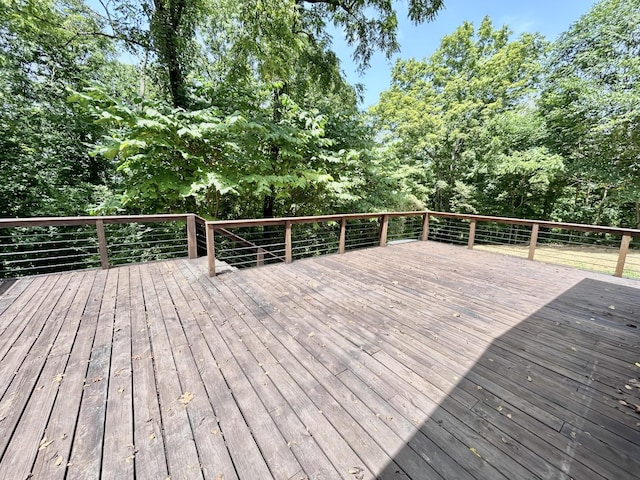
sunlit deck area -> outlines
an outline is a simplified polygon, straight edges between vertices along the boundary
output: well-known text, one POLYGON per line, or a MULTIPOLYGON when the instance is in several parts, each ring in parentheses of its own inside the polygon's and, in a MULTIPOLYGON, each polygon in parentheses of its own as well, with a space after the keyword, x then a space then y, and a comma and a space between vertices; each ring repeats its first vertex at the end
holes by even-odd
POLYGON ((0 479, 264 479, 492 479, 640 479, 640 282, 427 241, 361 250, 208 276, 206 259, 178 260, 26 278, 4 286, 0 298, 0 479))

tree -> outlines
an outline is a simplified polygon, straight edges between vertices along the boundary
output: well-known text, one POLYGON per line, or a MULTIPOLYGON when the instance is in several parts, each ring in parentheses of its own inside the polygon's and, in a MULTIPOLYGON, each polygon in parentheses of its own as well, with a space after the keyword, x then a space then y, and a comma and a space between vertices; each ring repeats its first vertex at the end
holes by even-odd
MULTIPOLYGON (((451 35, 444 37, 438 50, 427 61, 409 60, 398 61, 393 69, 391 89, 382 94, 379 104, 371 110, 377 126, 385 132, 383 139, 413 178, 412 191, 422 193, 419 198, 430 208, 447 211, 475 212, 481 200, 486 199, 489 177, 507 171, 496 166, 497 154, 504 159, 518 151, 520 145, 506 141, 497 127, 496 119, 502 115, 524 108, 534 98, 541 71, 538 61, 546 45, 538 35, 525 34, 515 41, 510 41, 508 27, 494 29, 490 20, 486 17, 477 30, 467 21, 451 35)), ((494 182, 492 195, 501 195, 494 190, 498 184, 494 182)), ((539 151, 537 157, 545 152, 539 151)))
POLYGON ((549 65, 549 75, 541 104, 550 132, 548 147, 567 159, 568 177, 563 208, 556 213, 559 218, 571 217, 574 221, 633 225, 640 226, 640 0, 603 0, 597 4, 556 41, 553 47, 549 65))
POLYGON ((86 143, 101 135, 100 128, 94 125, 84 116, 76 114, 66 103, 66 88, 80 85, 84 79, 96 78, 100 71, 114 70, 113 66, 105 67, 109 62, 110 44, 103 38, 84 36, 80 33, 96 28, 95 19, 82 14, 80 3, 72 1, 57 5, 52 1, 17 0, 0 4, 0 98, 3 108, 0 118, 0 128, 3 133, 0 139, 0 216, 28 216, 84 213, 84 207, 92 201, 95 185, 104 184, 109 166, 105 160, 89 156, 86 143))

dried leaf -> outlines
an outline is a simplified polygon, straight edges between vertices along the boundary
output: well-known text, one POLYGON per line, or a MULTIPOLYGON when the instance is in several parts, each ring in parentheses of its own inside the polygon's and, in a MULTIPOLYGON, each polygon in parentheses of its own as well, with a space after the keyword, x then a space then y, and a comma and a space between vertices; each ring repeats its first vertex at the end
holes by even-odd
POLYGON ((398 285, 399 282, 397 281, 392 281, 393 286, 394 285, 398 285))
POLYGON ((308 335, 308 337, 312 337, 316 335, 315 334, 314 332, 310 332, 308 335))
POLYGON ((59 466, 61 465, 63 461, 63 457, 62 456, 58 456, 55 463, 55 466, 59 466))
POLYGON ((501 412, 503 409, 503 407, 502 406, 498 406, 497 409, 497 411, 501 412))
POLYGON ((625 388, 629 390, 632 390, 632 387, 629 385, 625 385, 625 388))
POLYGON ((40 443, 39 450, 42 450, 46 448, 53 443, 53 439, 49 441, 45 438, 44 437, 40 443))
POLYGON ((63 380, 64 374, 59 373, 53 377, 53 381, 59 383, 63 380))
POLYGON ((636 362, 635 365, 636 367, 640 368, 640 362, 636 362))
POLYGON ((364 471, 363 470, 363 469, 359 467, 353 467, 348 470, 348 473, 353 475, 358 474, 364 471))
POLYGON ((455 317, 459 317, 462 315, 458 312, 454 312, 453 315, 455 317))
POLYGON ((482 458, 481 456, 474 447, 471 447, 470 450, 473 454, 474 453, 477 457, 482 458))
POLYGON ((532 378, 529 376, 527 376, 527 381, 532 382, 532 378))
POLYGON ((608 308, 612 310, 614 310, 617 308, 613 305, 610 305, 608 308))
POLYGON ((511 419, 512 418, 512 414, 510 413, 509 413, 505 416, 507 416, 507 418, 511 419))
POLYGON ((182 404, 187 405, 193 400, 194 396, 194 394, 190 392, 184 392, 181 396, 179 400, 182 404))

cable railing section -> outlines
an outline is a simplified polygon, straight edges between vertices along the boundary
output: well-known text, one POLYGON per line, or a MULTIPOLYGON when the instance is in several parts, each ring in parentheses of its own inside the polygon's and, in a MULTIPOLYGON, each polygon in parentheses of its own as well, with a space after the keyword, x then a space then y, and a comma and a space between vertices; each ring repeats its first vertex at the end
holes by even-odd
POLYGON ((359 213, 316 216, 220 221, 207 221, 193 214, 0 219, 0 278, 5 278, 99 267, 106 268, 119 265, 185 257, 194 258, 206 255, 210 275, 216 275, 216 258, 222 270, 231 270, 275 263, 288 263, 305 258, 366 248, 426 240, 447 243, 474 249, 633 278, 640 278, 640 229, 635 229, 428 211, 359 213))
POLYGON ((428 240, 529 259, 633 278, 640 278, 640 230, 623 228, 440 212, 420 211, 358 214, 343 214, 308 217, 293 217, 206 222, 209 274, 216 275, 215 262, 216 257, 240 268, 266 264, 264 251, 274 255, 269 262, 287 263, 306 257, 335 253, 341 254, 351 250, 416 241, 428 240), (230 234, 237 235, 237 239, 230 238, 230 234))
POLYGON ((56 217, 46 218, 0 219, 0 278, 7 278, 40 274, 47 274, 89 268, 107 268, 120 265, 184 257, 194 258, 198 256, 198 247, 202 254, 206 254, 204 220, 190 214, 171 215, 106 216, 102 217, 56 217), (197 234, 198 227, 201 233, 197 234))

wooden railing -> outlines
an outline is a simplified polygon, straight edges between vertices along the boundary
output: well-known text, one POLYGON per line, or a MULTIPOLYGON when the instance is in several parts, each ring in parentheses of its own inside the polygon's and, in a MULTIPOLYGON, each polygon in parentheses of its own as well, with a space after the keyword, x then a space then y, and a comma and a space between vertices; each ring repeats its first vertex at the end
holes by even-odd
MULTIPOLYGON (((109 247, 126 249, 128 245, 124 243, 109 242, 105 229, 105 225, 186 223, 186 239, 170 238, 151 239, 150 243, 166 248, 170 243, 173 250, 186 251, 188 258, 196 258, 198 254, 197 225, 204 226, 205 220, 193 214, 164 214, 157 215, 101 216, 69 217, 48 217, 5 219, 0 219, 0 266, 7 270, 7 265, 16 265, 15 270, 8 271, 17 275, 76 269, 82 266, 92 266, 91 260, 98 259, 101 268, 109 268, 112 264, 109 253, 109 247), (5 234, 14 228, 13 235, 5 234), (20 234, 15 234, 15 229, 20 229, 20 234)), ((136 239, 130 241, 130 247, 144 248, 146 245, 136 245, 136 239)))
POLYGON ((566 256, 575 257, 586 249, 590 259, 575 261, 571 265, 640 278, 640 248, 632 240, 640 237, 640 230, 559 222, 426 211, 364 213, 208 222, 193 214, 34 218, 14 219, 0 219, 0 276, 9 276, 14 272, 6 267, 11 263, 19 275, 67 270, 97 266, 105 268, 119 264, 154 259, 150 254, 123 260, 117 250, 137 247, 139 253, 150 244, 167 246, 167 253, 156 258, 195 257, 206 248, 210 275, 216 275, 216 245, 242 251, 243 266, 258 265, 275 262, 291 263, 296 258, 327 253, 344 253, 348 250, 370 246, 383 246, 408 239, 441 241, 484 250, 492 250, 538 260, 567 264, 566 256), (105 231, 108 225, 164 224, 185 223, 176 235, 174 230, 136 245, 136 236, 124 241, 116 230, 105 231), (321 226, 317 233, 310 229, 321 226))
MULTIPOLYGON (((416 211, 412 212, 395 212, 329 215, 305 217, 293 217, 206 222, 207 248, 209 272, 210 276, 215 276, 215 235, 221 233, 228 236, 231 230, 246 228, 250 229, 276 227, 284 227, 282 239, 284 247, 284 263, 290 263, 293 259, 292 231, 295 225, 333 222, 339 224, 339 238, 336 252, 341 254, 345 252, 345 244, 348 222, 354 220, 377 220, 379 225, 376 245, 386 246, 390 220, 400 218, 420 218, 421 227, 414 240, 427 241, 432 234, 434 240, 462 243, 460 239, 464 238, 467 247, 472 250, 477 244, 485 248, 489 245, 526 245, 526 258, 533 261, 539 248, 541 229, 546 229, 544 241, 546 249, 550 245, 596 246, 600 248, 612 249, 611 242, 616 240, 617 259, 613 273, 619 277, 623 275, 626 260, 632 238, 640 236, 640 230, 623 228, 500 217, 427 211, 416 211), (477 226, 481 223, 530 228, 525 238, 521 231, 516 231, 514 242, 492 243, 486 229, 479 232, 477 226), (464 228, 459 225, 447 224, 448 232, 443 239, 438 228, 431 228, 435 232, 430 234, 430 220, 432 225, 434 221, 455 221, 469 224, 464 228), (573 232, 585 232, 602 236, 595 239, 588 239, 562 233, 562 231, 573 232), (457 241, 452 241, 451 229, 457 236, 457 241), (612 237, 619 238, 619 242, 612 237)), ((261 264, 260 253, 256 253, 255 265, 261 264)))

